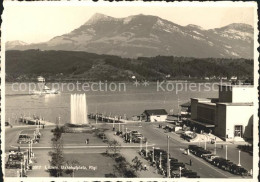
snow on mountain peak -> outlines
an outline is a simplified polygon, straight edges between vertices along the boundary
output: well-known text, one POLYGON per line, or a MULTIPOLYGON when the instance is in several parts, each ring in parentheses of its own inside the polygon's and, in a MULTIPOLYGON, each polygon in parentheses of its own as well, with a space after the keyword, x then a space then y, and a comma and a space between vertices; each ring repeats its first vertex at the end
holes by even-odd
POLYGON ((185 27, 188 27, 198 29, 203 30, 203 28, 197 25, 191 24, 190 24, 185 27))
POLYGON ((102 21, 110 21, 115 19, 115 18, 99 13, 95 13, 87 22, 86 24, 92 24, 102 21))

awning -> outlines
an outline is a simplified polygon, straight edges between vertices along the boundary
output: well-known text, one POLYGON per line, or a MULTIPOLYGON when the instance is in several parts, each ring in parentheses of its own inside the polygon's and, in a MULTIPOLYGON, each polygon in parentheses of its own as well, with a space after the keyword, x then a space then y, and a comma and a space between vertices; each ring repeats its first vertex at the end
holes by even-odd
POLYGON ((213 128, 216 126, 213 124, 211 124, 198 121, 197 120, 189 119, 189 121, 192 121, 190 122, 195 123, 208 128, 213 128))

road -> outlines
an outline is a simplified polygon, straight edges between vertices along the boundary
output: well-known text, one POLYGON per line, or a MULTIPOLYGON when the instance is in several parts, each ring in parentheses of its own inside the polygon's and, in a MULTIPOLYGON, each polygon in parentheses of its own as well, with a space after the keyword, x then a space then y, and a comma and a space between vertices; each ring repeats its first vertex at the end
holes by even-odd
MULTIPOLYGON (((170 148, 170 153, 172 157, 176 158, 180 161, 184 163, 185 163, 186 167, 191 170, 197 172, 198 175, 202 178, 239 178, 239 176, 234 175, 228 172, 222 170, 208 163, 202 159, 192 155, 187 156, 182 153, 184 152, 179 149, 183 149, 187 148, 190 143, 185 142, 181 142, 177 135, 175 139, 175 137, 171 137, 169 142, 170 148), (192 166, 189 165, 190 159, 192 160, 192 166)), ((149 144, 153 143, 155 147, 158 147, 162 149, 167 150, 167 134, 163 132, 165 130, 160 129, 156 129, 159 127, 152 124, 148 124, 144 123, 142 127, 138 127, 137 125, 128 125, 127 128, 131 130, 136 130, 143 134, 147 139, 148 137, 148 142, 149 144)), ((231 152, 229 155, 231 156, 231 152)), ((150 150, 152 150, 151 147, 150 150)))
MULTIPOLYGON (((202 159, 192 155, 184 155, 182 149, 187 148, 190 143, 184 142, 176 135, 172 135, 169 142, 170 146, 170 153, 172 157, 177 158, 181 162, 185 163, 185 166, 189 169, 196 172, 202 178, 242 178, 222 170, 213 166, 202 159), (190 160, 192 160, 192 166, 189 165, 190 160)), ((136 130, 143 134, 148 140, 148 149, 152 151, 152 146, 158 147, 165 150, 167 149, 167 133, 164 133, 164 129, 159 129, 157 125, 149 123, 142 123, 142 127, 139 127, 138 124, 123 124, 130 130, 136 130)), ((41 156, 44 160, 42 162, 49 160, 48 152, 51 148, 50 143, 50 137, 52 136, 47 133, 51 130, 46 129, 41 131, 44 137, 42 137, 41 142, 34 147, 34 150, 37 156, 41 156)), ((106 143, 98 146, 86 146, 80 145, 66 146, 66 143, 64 146, 64 153, 76 153, 80 154, 85 153, 100 153, 105 151, 106 143)), ((11 128, 6 130, 6 135, 5 141, 6 145, 5 152, 9 151, 13 145, 17 146, 17 141, 19 133, 28 128, 18 127, 16 128, 11 128)), ((246 168, 252 167, 252 156, 247 156, 250 155, 241 151, 241 165, 245 164, 246 168)), ((229 148, 228 155, 233 162, 237 162, 237 158, 236 153, 237 149, 232 144, 227 147, 229 148)), ((136 152, 140 149, 139 144, 122 144, 123 148, 127 149, 128 148, 136 152)), ((223 156, 225 152, 219 148, 217 151, 218 155, 223 156)), ((112 125, 105 125, 106 128, 109 128, 109 132, 113 133, 112 132, 112 125)), ((208 149, 213 149, 214 145, 208 145, 208 149)), ((116 130, 118 127, 116 124, 116 130)), ((31 128, 34 129, 33 125, 31 128)), ((37 176, 38 174, 33 175, 37 176)), ((120 139, 120 137, 116 136, 120 139)), ((122 125, 121 128, 122 131, 122 125)))

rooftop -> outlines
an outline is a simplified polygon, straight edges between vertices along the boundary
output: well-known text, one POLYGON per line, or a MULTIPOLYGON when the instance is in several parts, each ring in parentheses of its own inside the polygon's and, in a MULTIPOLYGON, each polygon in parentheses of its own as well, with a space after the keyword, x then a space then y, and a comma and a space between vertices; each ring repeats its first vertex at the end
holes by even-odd
POLYGON ((191 102, 187 102, 180 105, 182 107, 190 107, 191 106, 191 102))
POLYGON ((251 106, 255 105, 251 102, 247 103, 217 103, 221 105, 232 106, 251 106))
POLYGON ((190 98, 193 100, 197 100, 199 102, 211 102, 211 99, 205 98, 190 98))
POLYGON ((154 109, 152 110, 146 110, 143 112, 147 115, 167 115, 168 114, 165 109, 154 109))
POLYGON ((239 85, 225 84, 219 84, 219 87, 227 87, 240 88, 252 88, 255 86, 253 85, 239 85))
POLYGON ((216 103, 208 102, 204 102, 200 103, 200 101, 198 104, 208 105, 212 106, 216 106, 216 103))

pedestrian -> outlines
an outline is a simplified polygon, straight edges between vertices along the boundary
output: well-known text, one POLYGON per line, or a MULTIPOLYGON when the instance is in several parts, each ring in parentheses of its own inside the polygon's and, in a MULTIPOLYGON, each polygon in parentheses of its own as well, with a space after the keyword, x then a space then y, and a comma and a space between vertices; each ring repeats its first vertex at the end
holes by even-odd
POLYGON ((43 125, 43 130, 45 126, 46 125, 43 125))
POLYGON ((146 163, 144 166, 144 169, 146 172, 147 168, 146 163))
POLYGON ((221 146, 221 149, 223 149, 223 143, 221 146))
POLYGON ((190 158, 190 166, 192 166, 192 160, 190 158))
POLYGON ((87 139, 87 144, 89 144, 89 139, 87 139))

